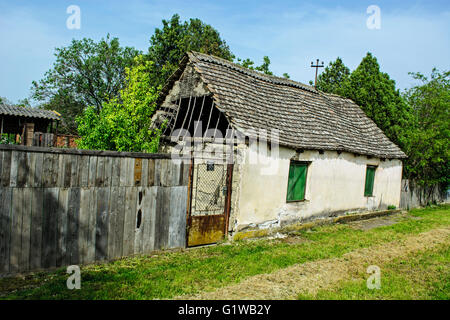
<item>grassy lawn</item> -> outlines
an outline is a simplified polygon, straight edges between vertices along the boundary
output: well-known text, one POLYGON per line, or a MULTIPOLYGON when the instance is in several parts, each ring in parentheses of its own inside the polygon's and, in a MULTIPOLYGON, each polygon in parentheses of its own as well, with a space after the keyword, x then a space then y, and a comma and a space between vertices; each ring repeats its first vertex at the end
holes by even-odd
POLYGON ((334 300, 393 299, 400 300, 420 300, 429 299, 450 300, 450 248, 447 243, 445 246, 441 246, 436 250, 429 251, 413 256, 409 256, 405 259, 397 259, 393 262, 385 265, 380 266, 381 272, 381 281, 379 289, 368 289, 366 282, 368 274, 360 274, 350 281, 343 281, 337 284, 334 288, 326 290, 321 290, 314 295, 301 295, 297 298, 303 300, 307 299, 334 300))
MULTIPOLYGON (((355 228, 350 225, 338 225, 324 226, 301 232, 284 239, 245 241, 187 250, 156 253, 152 255, 121 259, 107 264, 81 266, 81 290, 67 290, 66 285, 67 275, 64 268, 50 273, 39 273, 23 278, 8 278, 0 279, 0 299, 162 299, 208 291, 234 283, 255 275, 272 272, 296 264, 323 259, 340 257, 344 254, 359 248, 364 248, 406 238, 410 236, 437 228, 450 226, 450 205, 409 211, 408 215, 398 216, 398 223, 364 231, 355 228)), ((367 298, 420 299, 449 299, 449 277, 450 259, 448 244, 444 247, 426 252, 382 267, 382 286, 380 290, 367 292, 365 284, 366 274, 349 282, 340 283, 332 290, 320 291, 314 296, 302 296, 298 298, 339 299, 367 298)))

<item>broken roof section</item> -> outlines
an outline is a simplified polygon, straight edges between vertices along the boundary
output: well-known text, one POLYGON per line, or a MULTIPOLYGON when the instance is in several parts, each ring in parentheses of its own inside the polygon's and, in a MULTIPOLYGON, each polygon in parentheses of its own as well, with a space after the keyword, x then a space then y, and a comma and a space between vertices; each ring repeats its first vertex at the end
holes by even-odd
POLYGON ((4 104, 0 104, 0 115, 14 116, 19 117, 24 117, 44 119, 55 120, 60 120, 60 116, 56 112, 48 110, 34 108, 14 106, 4 104))
POLYGON ((159 100, 160 104, 170 91, 174 84, 181 76, 189 63, 199 75, 214 99, 214 104, 225 116, 233 128, 248 136, 252 136, 259 130, 267 130, 269 135, 271 130, 279 130, 279 144, 296 149, 303 149, 344 151, 383 158, 405 158, 406 156, 401 149, 388 139, 372 120, 368 118, 359 106, 349 99, 318 91, 313 87, 287 79, 271 76, 245 68, 226 60, 216 57, 195 52, 190 52, 181 60, 179 68, 170 78, 163 89, 159 100))

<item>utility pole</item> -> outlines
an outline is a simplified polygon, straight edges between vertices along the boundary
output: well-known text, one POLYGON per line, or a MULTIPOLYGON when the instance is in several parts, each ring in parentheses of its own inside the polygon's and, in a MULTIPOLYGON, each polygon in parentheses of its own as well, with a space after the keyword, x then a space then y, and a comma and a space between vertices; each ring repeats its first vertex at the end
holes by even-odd
POLYGON ((316 65, 313 64, 313 62, 311 62, 311 67, 312 67, 316 68, 315 77, 314 87, 316 87, 317 82, 318 68, 323 67, 324 67, 324 62, 322 61, 320 65, 319 63, 319 59, 316 60, 316 65))

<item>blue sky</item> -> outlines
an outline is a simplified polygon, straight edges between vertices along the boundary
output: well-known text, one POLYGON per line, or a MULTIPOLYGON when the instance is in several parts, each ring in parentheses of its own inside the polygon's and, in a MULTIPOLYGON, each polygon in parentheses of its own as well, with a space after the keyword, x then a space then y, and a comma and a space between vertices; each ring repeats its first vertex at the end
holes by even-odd
POLYGON ((161 19, 168 19, 176 12, 184 19, 197 18, 215 27, 237 57, 250 58, 260 65, 264 54, 271 58, 271 69, 278 75, 288 72, 292 79, 306 83, 314 77, 314 72, 309 63, 319 57, 326 64, 338 56, 342 57, 345 64, 353 70, 369 50, 377 57, 383 71, 388 73, 402 90, 414 84, 407 72, 418 71, 428 74, 434 66, 442 70, 449 70, 450 35, 450 1, 326 1, 322 0, 314 1, 223 1, 178 1, 136 0, 118 1, 88 0, 32 1, 18 0, 12 1, 0 0, 0 95, 14 102, 29 95, 32 81, 41 79, 54 61, 54 48, 68 45, 73 38, 78 39, 88 37, 98 40, 108 33, 119 38, 122 45, 131 46, 146 51, 155 27, 161 27, 161 19), (81 28, 77 30, 67 30, 66 21, 69 16, 66 12, 68 5, 78 5, 81 10, 81 28), (366 22, 370 15, 366 11, 369 5, 377 5, 381 11, 381 29, 367 29, 366 22))

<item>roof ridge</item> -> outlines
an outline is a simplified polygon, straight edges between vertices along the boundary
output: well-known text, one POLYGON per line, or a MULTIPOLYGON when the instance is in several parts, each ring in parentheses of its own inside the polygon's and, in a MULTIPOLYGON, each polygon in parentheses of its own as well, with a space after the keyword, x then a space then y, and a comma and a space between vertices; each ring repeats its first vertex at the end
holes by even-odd
POLYGON ((276 84, 283 85, 300 88, 312 92, 316 93, 319 91, 317 89, 309 85, 293 80, 273 75, 269 75, 259 71, 250 69, 242 66, 236 63, 217 56, 206 54, 195 51, 191 51, 187 53, 191 59, 193 57, 199 60, 210 62, 218 64, 217 62, 222 62, 221 65, 230 67, 235 70, 259 79, 265 81, 276 84), (216 61, 206 60, 204 58, 206 57, 211 58, 216 61), (199 58, 199 55, 203 57, 203 59, 199 58))

